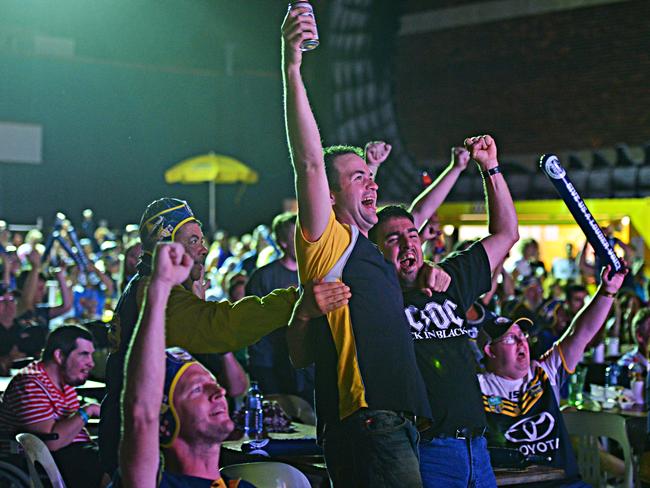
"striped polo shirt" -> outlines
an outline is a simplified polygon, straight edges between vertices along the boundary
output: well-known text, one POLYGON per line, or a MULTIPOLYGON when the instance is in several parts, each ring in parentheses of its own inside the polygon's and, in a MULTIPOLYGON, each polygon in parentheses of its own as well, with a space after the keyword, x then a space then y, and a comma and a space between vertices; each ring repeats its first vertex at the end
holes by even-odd
MULTIPOLYGON (((13 432, 24 430, 29 430, 29 425, 53 419, 57 421, 74 414, 80 407, 75 388, 65 384, 62 391, 52 381, 44 369, 42 360, 31 363, 16 374, 9 383, 0 403, 0 425, 3 430, 13 432)), ((72 442, 91 442, 90 436, 84 427, 75 437, 72 442)))

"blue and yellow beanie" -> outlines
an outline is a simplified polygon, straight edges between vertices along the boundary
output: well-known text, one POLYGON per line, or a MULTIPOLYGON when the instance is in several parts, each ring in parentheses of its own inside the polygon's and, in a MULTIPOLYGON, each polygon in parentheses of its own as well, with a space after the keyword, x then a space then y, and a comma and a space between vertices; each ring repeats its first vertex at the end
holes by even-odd
POLYGON ((178 435, 180 428, 180 421, 173 402, 175 389, 181 377, 190 366, 199 363, 185 350, 179 347, 167 348, 165 354, 165 380, 160 415, 160 430, 159 437, 161 447, 170 447, 178 435))
POLYGON ((153 252, 158 242, 170 241, 174 241, 175 235, 179 228, 186 223, 194 221, 201 225, 200 221, 194 217, 193 213, 186 201, 174 198, 165 197, 157 200, 149 204, 142 216, 139 227, 140 238, 143 248, 137 268, 140 275, 147 275, 151 274, 152 260, 153 252))
POLYGON ((149 204, 142 216, 139 229, 141 242, 145 251, 152 252, 158 242, 165 241, 174 241, 175 234, 180 227, 188 222, 194 221, 198 222, 186 201, 174 198, 165 197, 157 200, 149 204))

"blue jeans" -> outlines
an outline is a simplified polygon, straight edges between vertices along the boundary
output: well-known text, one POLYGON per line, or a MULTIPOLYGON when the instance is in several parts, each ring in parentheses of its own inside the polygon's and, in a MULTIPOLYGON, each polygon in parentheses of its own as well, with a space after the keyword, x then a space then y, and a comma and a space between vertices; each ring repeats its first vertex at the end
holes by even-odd
POLYGON ((328 472, 334 488, 359 488, 404 487, 415 488, 422 487, 419 469, 417 446, 419 436, 412 422, 400 414, 392 411, 362 409, 338 424, 328 424, 324 436, 323 448, 328 472))
POLYGON ((496 487, 496 481, 491 465, 485 437, 479 437, 469 440, 446 437, 444 438, 435 438, 429 441, 421 441, 419 446, 420 460, 420 471, 424 487, 430 488, 447 487, 466 488, 496 487))

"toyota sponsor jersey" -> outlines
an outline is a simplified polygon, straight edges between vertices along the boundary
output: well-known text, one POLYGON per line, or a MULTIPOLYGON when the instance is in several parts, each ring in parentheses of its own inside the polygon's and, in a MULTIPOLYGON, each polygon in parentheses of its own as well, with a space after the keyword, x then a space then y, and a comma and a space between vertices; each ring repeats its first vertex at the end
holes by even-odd
POLYGON ((570 372, 565 366, 560 346, 556 344, 541 360, 532 361, 529 371, 525 377, 517 380, 509 380, 492 373, 478 374, 488 425, 488 446, 516 448, 526 457, 531 456, 550 459, 549 465, 563 468, 568 478, 576 478, 578 474, 577 466, 559 407, 559 388, 570 372))
POLYGON ((404 292, 405 312, 414 346, 418 368, 423 376, 433 417, 430 434, 454 436, 457 430, 462 428, 479 429, 487 426, 482 406, 481 392, 476 376, 476 362, 474 353, 470 345, 471 331, 465 316, 465 311, 482 294, 490 289, 491 279, 489 259, 480 241, 464 251, 453 254, 440 263, 440 267, 451 276, 451 283, 444 293, 433 292, 431 298, 416 290, 404 292))

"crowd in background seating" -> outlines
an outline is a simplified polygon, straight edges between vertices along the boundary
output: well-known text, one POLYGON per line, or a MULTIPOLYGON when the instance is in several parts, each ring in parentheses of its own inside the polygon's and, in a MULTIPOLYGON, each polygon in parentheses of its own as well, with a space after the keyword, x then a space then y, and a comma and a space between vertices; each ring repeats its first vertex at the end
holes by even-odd
MULTIPOLYGON (((138 226, 133 224, 121 229, 111 229, 105 221, 95 222, 92 211, 87 209, 79 220, 81 244, 91 264, 84 274, 74 260, 55 242, 51 255, 59 256, 54 267, 50 258, 42 256, 47 230, 12 231, 6 222, 0 220, 0 339, 0 374, 8 375, 13 360, 38 356, 49 330, 62 323, 92 323, 99 340, 98 347, 108 347, 101 325, 109 322, 121 292, 135 272, 142 248, 138 238, 138 226)), ((566 243, 566 256, 540 257, 539 244, 533 239, 522 239, 495 277, 492 290, 483 297, 480 304, 489 312, 514 318, 527 315, 535 323, 531 334, 532 353, 542 354, 561 335, 593 291, 597 281, 591 248, 585 243, 577 254, 573 243, 566 243)), ((261 224, 248 233, 237 236, 218 229, 209 243, 205 269, 205 292, 207 301, 238 300, 246 295, 246 284, 253 271, 278 259, 282 253, 269 225, 261 224)), ((650 293, 648 277, 644 273, 644 262, 630 245, 612 237, 614 225, 606 228, 620 253, 632 267, 605 326, 592 346, 609 338, 618 338, 620 344, 636 344, 633 321, 638 312, 646 307, 650 293)), ((442 232, 443 223, 434 214, 422 232, 425 259, 437 262, 450 252, 467 247, 468 243, 457 242, 442 232)), ((248 356, 246 350, 236 352, 237 359, 248 371, 248 356)))

